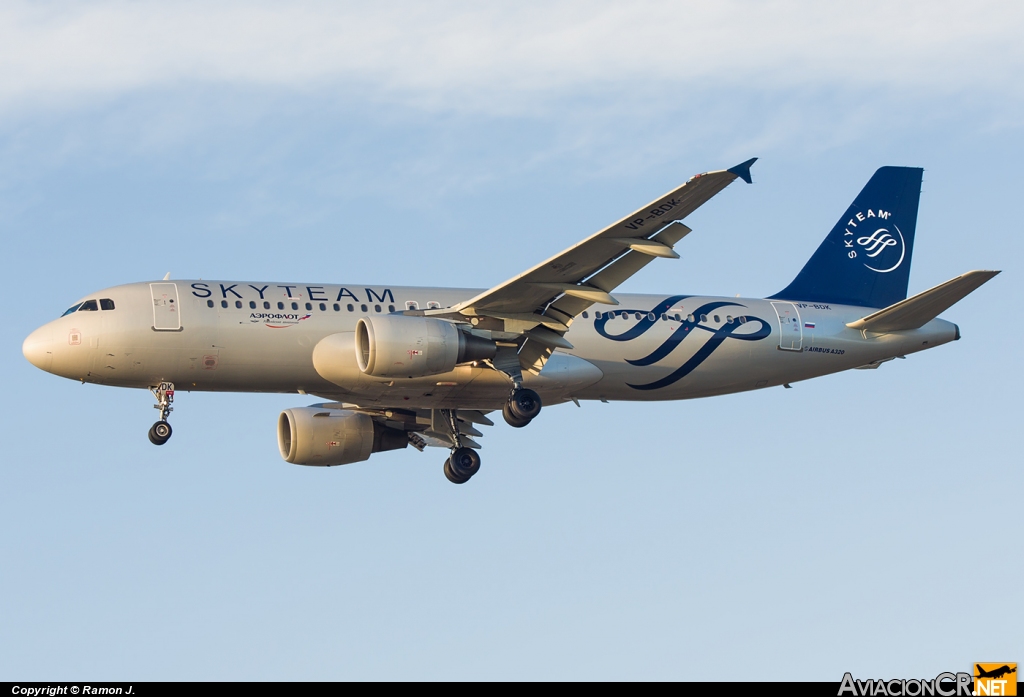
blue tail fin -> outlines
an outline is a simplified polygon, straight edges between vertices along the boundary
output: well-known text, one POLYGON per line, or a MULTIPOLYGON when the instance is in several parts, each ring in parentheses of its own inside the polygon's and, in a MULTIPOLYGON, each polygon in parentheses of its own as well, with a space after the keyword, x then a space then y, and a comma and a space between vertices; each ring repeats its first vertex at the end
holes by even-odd
POLYGON ((771 298, 883 308, 906 298, 923 172, 922 168, 882 167, 876 172, 791 284, 771 298))

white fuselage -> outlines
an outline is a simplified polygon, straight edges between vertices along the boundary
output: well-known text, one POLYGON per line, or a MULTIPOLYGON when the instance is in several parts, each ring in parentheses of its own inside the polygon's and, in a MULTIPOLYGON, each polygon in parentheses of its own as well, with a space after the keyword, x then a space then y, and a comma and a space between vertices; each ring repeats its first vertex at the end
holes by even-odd
MULTIPOLYGON (((118 286, 88 295, 84 300, 111 300, 115 309, 73 312, 46 324, 25 340, 24 353, 33 364, 51 373, 85 382, 142 389, 164 382, 174 382, 178 390, 307 393, 354 404, 424 408, 499 409, 508 397, 510 378, 485 365, 465 364, 450 372, 423 378, 386 379, 363 376, 352 366, 314 366, 314 348, 328 336, 352 332, 361 317, 453 305, 476 295, 479 290, 325 284, 321 285, 203 281, 162 281, 118 286)), ((882 334, 863 333, 845 326, 871 312, 871 308, 740 298, 616 294, 619 306, 595 305, 574 321, 565 337, 574 348, 556 350, 539 375, 525 375, 525 385, 536 390, 548 405, 573 399, 636 400, 688 399, 769 387, 872 364, 929 348, 960 338, 956 325, 936 318, 919 329, 882 334)))

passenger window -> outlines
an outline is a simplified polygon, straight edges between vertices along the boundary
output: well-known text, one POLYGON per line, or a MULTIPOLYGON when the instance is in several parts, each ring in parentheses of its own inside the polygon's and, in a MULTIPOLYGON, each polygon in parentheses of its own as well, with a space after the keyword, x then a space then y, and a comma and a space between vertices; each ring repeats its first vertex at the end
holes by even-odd
POLYGON ((284 304, 283 302, 279 302, 278 301, 277 306, 279 310, 283 310, 284 308, 284 304))
POLYGON ((654 322, 652 321, 656 321, 656 317, 655 313, 651 312, 652 313, 648 313, 648 320, 654 322))
POLYGON ((668 319, 669 319, 667 314, 663 313, 661 316, 662 321, 668 321, 668 319))
POLYGON ((298 303, 294 302, 292 302, 291 305, 291 309, 294 310, 298 310, 298 303))
POLYGON ((264 301, 263 305, 264 309, 270 309, 271 307, 271 305, 269 301, 264 301))
POLYGON ((354 306, 351 304, 347 304, 347 311, 349 312, 353 312, 354 310, 354 306))
POLYGON ((338 303, 334 303, 333 306, 333 310, 336 312, 340 311, 340 306, 338 303))
POLYGON ((395 311, 395 306, 393 305, 389 305, 388 308, 388 312, 390 313, 394 313, 395 311))
POLYGON ((327 307, 325 303, 320 303, 319 305, 319 309, 322 311, 326 311, 327 307))
POLYGON ((416 310, 418 309, 418 305, 416 301, 407 301, 405 304, 407 310, 416 310))
POLYGON ((733 322, 733 317, 727 315, 726 319, 726 323, 728 324, 732 324, 733 322))
POLYGON ((361 312, 366 313, 368 310, 367 305, 363 304, 360 306, 361 312))
POLYGON ((707 322, 708 317, 707 316, 706 314, 701 314, 700 317, 700 321, 703 322, 707 322))
POLYGON ((380 313, 381 311, 381 307, 378 303, 378 305, 375 305, 374 308, 375 312, 380 313))
POLYGON ((209 300, 207 301, 207 305, 209 308, 213 308, 214 306, 214 302, 213 300, 209 300))
POLYGON ((627 311, 622 311, 621 316, 622 319, 628 319, 629 316, 627 311))
POLYGON ((718 315, 714 315, 714 322, 716 323, 720 323, 721 321, 719 316, 718 315))
POLYGON ((79 311, 98 311, 98 308, 96 300, 87 300, 80 306, 79 311))
POLYGON ((599 319, 598 320, 602 318, 602 312, 599 311, 595 311, 595 319, 599 319))
POLYGON ((102 310, 114 310, 115 306, 113 300, 109 299, 100 299, 100 306, 102 310))
POLYGON ((681 315, 679 314, 675 314, 674 317, 675 321, 682 321, 681 315))
POLYGON ((582 314, 582 316, 584 319, 588 319, 588 314, 585 310, 582 314))
MULTIPOLYGON (((305 308, 307 311, 311 311, 312 309, 312 304, 307 302, 306 304, 305 302, 305 308)), ((293 308, 294 310, 294 306, 293 304, 293 308)))
POLYGON ((747 322, 747 318, 744 316, 738 317, 740 324, 744 324, 747 322))
POLYGON ((226 308, 228 307, 228 303, 226 300, 222 300, 221 303, 222 308, 226 308))
POLYGON ((237 309, 241 309, 243 306, 242 301, 238 300, 235 301, 235 306, 237 309))
POLYGON ((68 309, 61 315, 62 317, 73 313, 76 311, 81 307, 81 303, 80 303, 73 306, 68 309))
POLYGON ((249 304, 250 309, 255 309, 257 306, 255 301, 250 301, 249 304))

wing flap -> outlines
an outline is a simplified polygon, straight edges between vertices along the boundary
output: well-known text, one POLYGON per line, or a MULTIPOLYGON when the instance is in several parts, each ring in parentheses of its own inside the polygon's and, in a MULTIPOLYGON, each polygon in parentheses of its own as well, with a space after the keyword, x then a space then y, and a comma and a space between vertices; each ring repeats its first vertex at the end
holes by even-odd
POLYGON ((944 283, 846 325, 853 329, 880 333, 916 329, 930 321, 988 281, 1000 273, 1000 271, 976 270, 964 274, 944 283))

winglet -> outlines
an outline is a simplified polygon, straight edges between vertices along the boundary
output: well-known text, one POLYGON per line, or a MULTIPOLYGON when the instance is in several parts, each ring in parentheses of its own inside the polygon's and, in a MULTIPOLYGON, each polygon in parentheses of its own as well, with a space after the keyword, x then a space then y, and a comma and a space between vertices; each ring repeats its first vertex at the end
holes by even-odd
POLYGON ((759 159, 755 157, 748 160, 727 170, 729 172, 734 174, 745 181, 746 183, 751 184, 752 180, 750 169, 750 167, 759 159))

